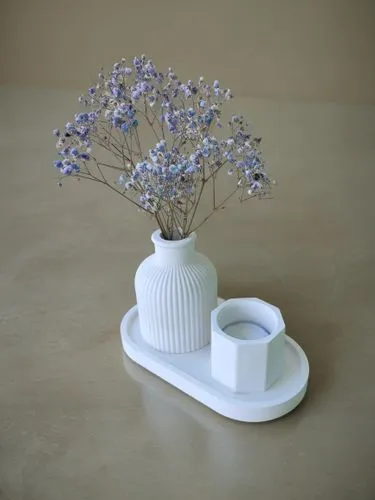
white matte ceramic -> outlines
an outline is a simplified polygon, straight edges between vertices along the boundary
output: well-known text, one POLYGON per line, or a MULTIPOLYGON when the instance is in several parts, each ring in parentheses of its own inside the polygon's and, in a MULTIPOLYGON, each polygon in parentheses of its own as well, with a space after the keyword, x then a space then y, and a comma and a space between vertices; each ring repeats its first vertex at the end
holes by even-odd
POLYGON ((135 285, 141 333, 145 341, 155 349, 163 352, 174 353, 185 353, 200 349, 210 342, 211 331, 210 316, 217 303, 217 275, 214 267, 208 258, 199 253, 195 249, 196 234, 192 233, 188 238, 182 240, 170 241, 163 239, 159 230, 152 233, 152 240, 155 246, 155 252, 141 263, 136 273, 135 280, 135 285))
POLYGON ((212 377, 233 391, 240 392, 264 391, 270 388, 275 381, 282 376, 285 359, 285 324, 280 311, 277 307, 257 298, 235 298, 224 302, 211 313, 211 321, 212 334, 211 343, 211 371, 212 377), (253 338, 254 324, 257 332, 265 331, 264 335, 253 338))

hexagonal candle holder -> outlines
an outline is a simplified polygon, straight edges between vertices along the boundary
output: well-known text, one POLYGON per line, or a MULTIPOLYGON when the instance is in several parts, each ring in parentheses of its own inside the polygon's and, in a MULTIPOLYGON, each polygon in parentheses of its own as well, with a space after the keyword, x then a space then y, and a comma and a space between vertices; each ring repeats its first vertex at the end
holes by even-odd
POLYGON ((255 391, 266 391, 282 376, 284 368, 285 332, 285 324, 280 311, 277 307, 257 298, 238 298, 228 300, 220 305, 212 312, 211 319, 212 332, 211 343, 211 373, 212 377, 231 390, 238 393, 247 393, 255 391))

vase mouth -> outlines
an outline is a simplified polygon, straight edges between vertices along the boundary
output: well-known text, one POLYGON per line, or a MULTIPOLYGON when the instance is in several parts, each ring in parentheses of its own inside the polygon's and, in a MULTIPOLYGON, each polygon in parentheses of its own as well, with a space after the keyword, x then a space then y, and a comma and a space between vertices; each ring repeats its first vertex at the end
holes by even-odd
POLYGON ((194 232, 190 234, 185 238, 180 240, 168 240, 164 239, 160 230, 157 230, 152 233, 151 238, 152 242, 158 247, 167 248, 180 248, 185 247, 194 243, 197 237, 196 233, 194 232))

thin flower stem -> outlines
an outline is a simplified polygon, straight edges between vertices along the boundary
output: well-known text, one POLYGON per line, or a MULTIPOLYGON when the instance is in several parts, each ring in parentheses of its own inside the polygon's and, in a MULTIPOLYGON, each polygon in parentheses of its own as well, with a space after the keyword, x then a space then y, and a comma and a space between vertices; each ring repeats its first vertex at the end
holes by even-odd
POLYGON ((148 116, 140 110, 138 110, 144 117, 150 126, 158 142, 160 141, 160 139, 154 128, 154 127, 148 116))
POLYGON ((165 239, 168 239, 168 233, 164 226, 163 222, 160 217, 160 214, 156 213, 155 216, 156 219, 160 229, 161 229, 162 234, 165 239))
MULTIPOLYGON (((115 151, 111 150, 109 146, 107 146, 101 142, 95 141, 97 140, 92 139, 92 143, 93 142, 98 145, 102 147, 106 150, 112 154, 117 158, 122 159, 122 154, 120 153, 116 153, 115 151)), ((131 160, 127 158, 126 158, 129 162, 131 160)))
POLYGON ((162 121, 157 118, 156 114, 151 106, 149 106, 150 111, 152 114, 154 119, 152 123, 155 121, 157 122, 161 131, 163 139, 165 140, 165 137, 164 124, 162 121))
POLYGON ((217 207, 196 226, 190 231, 193 232, 199 229, 207 220, 211 218, 211 216, 215 213, 221 208, 222 208, 225 203, 238 191, 238 188, 236 188, 233 192, 224 199, 217 207))
POLYGON ((82 178, 103 184, 104 185, 105 185, 113 191, 117 193, 123 197, 143 211, 153 214, 147 210, 141 205, 127 196, 125 194, 114 187, 105 179, 101 179, 97 177, 93 174, 86 175, 79 172, 77 175, 78 178, 82 178))
POLYGON ((130 147, 129 146, 128 142, 124 133, 124 140, 126 145, 127 151, 129 155, 129 160, 128 160, 135 169, 135 165, 133 161, 132 155, 133 153, 130 147))
POLYGON ((139 151, 140 157, 142 159, 143 159, 143 155, 141 145, 139 136, 138 131, 139 130, 135 129, 135 135, 139 151))
POLYGON ((103 173, 99 165, 99 162, 96 161, 96 164, 99 171, 103 179, 103 181, 107 182, 107 180, 103 174, 103 173))
POLYGON ((163 225, 159 227, 168 227, 168 218, 166 214, 164 209, 160 209, 162 210, 159 210, 158 215, 160 218, 162 224, 163 225))
POLYGON ((213 210, 217 209, 216 208, 216 187, 215 183, 216 179, 216 174, 213 174, 212 177, 212 187, 213 205, 213 210))
POLYGON ((102 162, 97 162, 99 165, 104 166, 108 168, 109 168, 117 170, 122 171, 125 169, 122 167, 120 167, 112 165, 102 162))
MULTIPOLYGON (((212 170, 212 172, 206 179, 207 181, 211 179, 214 175, 217 175, 218 171, 222 169, 228 162, 226 159, 219 167, 218 167, 216 171, 214 170, 212 170)), ((209 165, 209 167, 212 167, 216 164, 212 163, 214 164, 209 165)))
POLYGON ((197 201, 196 201, 192 216, 191 217, 189 225, 188 223, 187 231, 185 231, 189 234, 191 232, 190 230, 195 216, 202 197, 203 191, 206 183, 203 179, 201 182, 201 187, 199 192, 197 201))

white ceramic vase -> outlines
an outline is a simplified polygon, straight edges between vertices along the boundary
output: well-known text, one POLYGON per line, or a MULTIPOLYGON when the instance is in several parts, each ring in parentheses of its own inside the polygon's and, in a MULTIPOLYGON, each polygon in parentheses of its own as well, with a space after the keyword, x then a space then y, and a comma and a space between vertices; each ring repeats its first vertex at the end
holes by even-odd
POLYGON ((196 233, 192 233, 186 239, 174 241, 164 240, 159 229, 153 233, 151 238, 155 247, 155 252, 141 263, 136 273, 135 280, 135 287, 141 333, 144 340, 152 347, 160 351, 168 353, 185 353, 201 349, 210 342, 211 330, 210 319, 211 311, 217 306, 217 276, 215 268, 207 258, 195 250, 196 233))

